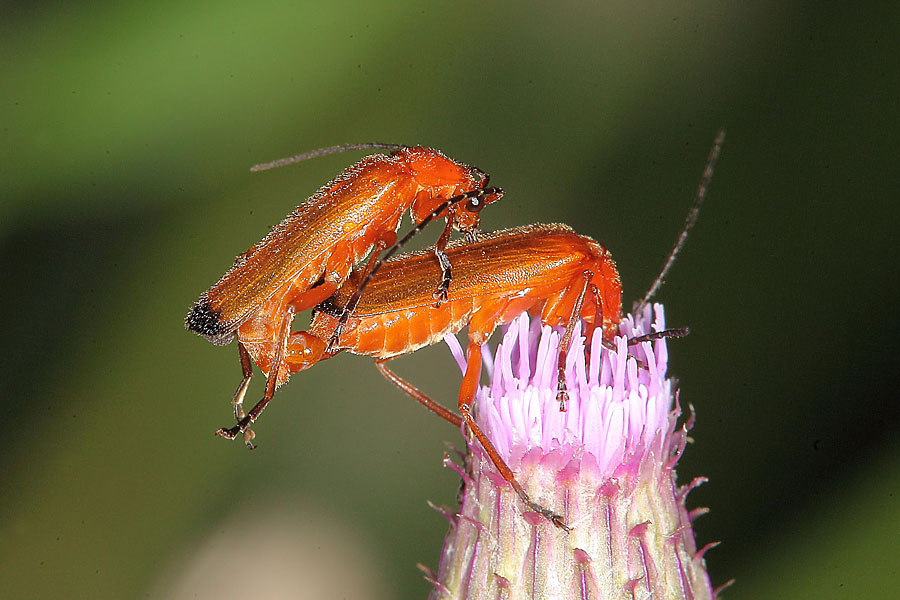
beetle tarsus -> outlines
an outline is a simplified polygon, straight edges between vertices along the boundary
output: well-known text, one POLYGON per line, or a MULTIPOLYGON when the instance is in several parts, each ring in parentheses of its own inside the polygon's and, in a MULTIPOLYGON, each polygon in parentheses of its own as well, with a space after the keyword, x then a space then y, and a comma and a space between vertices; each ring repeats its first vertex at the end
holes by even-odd
POLYGON ((330 337, 325 350, 325 355, 330 355, 334 353, 334 348, 339 342, 340 336, 342 332, 343 324, 339 322, 334 331, 330 337))
POLYGON ((224 438, 229 440, 233 440, 237 435, 240 431, 232 431, 233 428, 219 428, 215 433, 216 436, 224 438))
POLYGON ((238 435, 242 435, 244 443, 250 450, 255 449, 255 446, 252 442, 256 434, 250 426, 252 422, 249 416, 243 416, 236 425, 230 428, 219 428, 214 434, 229 440, 235 439, 238 435))
MULTIPOLYGON (((433 297, 436 301, 434 307, 439 308, 444 302, 448 301, 449 297, 449 285, 450 283, 449 278, 442 281, 437 291, 434 292, 433 297)), ((449 269, 447 274, 449 275, 449 269)))
POLYGON ((254 450, 256 447, 252 442, 256 435, 254 430, 248 427, 243 433, 243 440, 246 447, 250 450, 254 450))
POLYGON ((565 523, 564 517, 532 501, 527 496, 521 500, 523 500, 531 511, 540 515, 544 518, 552 523, 553 525, 567 533, 570 532, 572 528, 565 523))

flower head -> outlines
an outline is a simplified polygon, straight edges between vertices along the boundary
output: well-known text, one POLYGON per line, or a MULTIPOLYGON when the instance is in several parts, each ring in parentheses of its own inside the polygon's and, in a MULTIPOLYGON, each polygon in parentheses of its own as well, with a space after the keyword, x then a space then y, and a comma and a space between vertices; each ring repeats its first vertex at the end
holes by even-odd
MULTIPOLYGON (((686 490, 676 487, 674 466, 684 447, 687 427, 676 424, 680 413, 673 396, 673 382, 667 378, 666 339, 628 346, 628 339, 665 328, 663 307, 656 305, 622 321, 614 350, 605 348, 600 335, 594 335, 588 354, 577 331, 567 356, 566 373, 569 400, 563 412, 557 399, 557 358, 561 332, 521 316, 507 326, 494 361, 485 353, 490 384, 480 389, 475 402, 476 420, 534 501, 563 515, 572 530, 569 534, 526 512, 476 441, 469 444, 460 512, 452 518, 432 598, 629 598, 649 595, 655 598, 711 598, 712 592, 701 553, 696 552, 689 514, 684 505, 686 490)), ((463 352, 454 336, 446 340, 464 370, 463 352)))

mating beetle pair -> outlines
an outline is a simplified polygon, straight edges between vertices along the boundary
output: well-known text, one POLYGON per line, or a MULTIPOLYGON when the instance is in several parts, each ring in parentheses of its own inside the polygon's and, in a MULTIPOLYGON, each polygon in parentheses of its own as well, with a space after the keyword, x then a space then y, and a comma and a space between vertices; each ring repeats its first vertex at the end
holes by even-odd
MULTIPOLYGON (((283 220, 264 239, 236 259, 231 269, 195 303, 185 322, 187 328, 222 346, 237 336, 243 377, 233 399, 236 426, 219 429, 216 434, 231 439, 241 435, 251 449, 254 433, 250 427, 288 377, 342 351, 374 357, 378 369, 399 388, 456 427, 464 422, 526 506, 566 530, 562 517, 532 501, 473 418, 471 410, 481 373, 481 347, 497 327, 528 311, 547 325, 566 327, 560 346, 557 398, 563 411, 567 402, 564 361, 578 319, 585 321, 589 337, 598 327, 605 341, 611 341, 621 320, 621 282, 611 255, 602 245, 564 225, 531 225, 476 236, 481 208, 503 196, 501 189, 488 186, 489 178, 483 171, 457 162, 430 148, 377 144, 330 148, 258 166, 257 170, 353 147, 393 149, 390 155, 373 154, 348 168, 283 220), (439 404, 391 371, 385 362, 436 342, 468 326, 467 366, 458 400, 459 415, 439 404), (432 219, 446 218, 446 226, 432 250, 389 258, 432 219), (264 397, 246 414, 242 405, 252 374, 252 362, 267 375, 264 397), (295 313, 315 307, 309 331, 290 332, 295 313), (403 212, 408 208, 416 227, 398 244, 396 235, 403 212), (466 234, 466 240, 448 241, 454 228, 466 234), (354 269, 370 253, 368 263, 354 269)), ((720 133, 684 231, 658 280, 662 278, 694 220, 724 134, 720 133)), ((680 335, 683 329, 651 334, 656 337, 680 335)))

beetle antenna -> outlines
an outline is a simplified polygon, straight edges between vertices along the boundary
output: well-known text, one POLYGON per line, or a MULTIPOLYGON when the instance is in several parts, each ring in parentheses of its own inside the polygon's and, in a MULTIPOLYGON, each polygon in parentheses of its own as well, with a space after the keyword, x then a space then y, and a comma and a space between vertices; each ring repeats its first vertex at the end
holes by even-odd
POLYGON ((351 150, 372 149, 400 150, 410 147, 406 145, 375 142, 363 143, 340 145, 322 148, 293 156, 287 157, 264 163, 253 165, 250 169, 251 172, 258 172, 304 161, 308 159, 351 150))
POLYGON ((650 288, 633 313, 640 314, 644 307, 656 293, 663 283, 664 279, 674 262, 685 242, 688 234, 697 221, 700 209, 706 196, 706 192, 712 176, 713 170, 725 138, 725 129, 720 129, 709 154, 706 166, 701 178, 693 205, 689 211, 681 231, 663 267, 650 288))

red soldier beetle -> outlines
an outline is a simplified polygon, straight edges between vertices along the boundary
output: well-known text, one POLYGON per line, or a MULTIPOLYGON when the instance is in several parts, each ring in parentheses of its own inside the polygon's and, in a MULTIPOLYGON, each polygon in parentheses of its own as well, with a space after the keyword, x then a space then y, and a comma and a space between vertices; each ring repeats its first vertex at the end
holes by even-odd
MULTIPOLYGON (((482 346, 496 327, 527 311, 541 314, 543 324, 566 327, 559 349, 558 400, 563 411, 566 403, 564 360, 578 319, 585 321, 589 338, 598 326, 605 341, 610 342, 621 319, 621 284, 612 258, 603 246, 563 225, 533 225, 492 233, 466 245, 457 242, 447 245, 447 255, 455 269, 454 286, 444 303, 434 304, 434 279, 427 266, 429 254, 420 252, 388 260, 420 227, 395 244, 378 263, 355 271, 333 296, 315 308, 309 331, 288 334, 286 327, 279 333, 277 353, 290 373, 300 372, 342 351, 374 357, 381 373, 407 394, 455 426, 466 425, 527 507, 568 532, 563 517, 533 502, 470 414, 480 376, 482 346), (468 325, 469 344, 466 369, 458 400, 460 415, 455 414, 392 372, 386 365, 387 361, 441 340, 446 334, 455 334, 468 325), (336 348, 326 341, 340 324, 347 325, 336 348)), ((666 264, 640 305, 646 303, 659 286, 696 219, 724 137, 724 130, 717 137, 692 208, 666 264)), ((270 396, 263 398, 235 427, 218 432, 231 438, 250 427, 264 409, 270 396)), ((686 334, 686 329, 660 331, 629 340, 629 344, 686 334)))
MULTIPOLYGON (((353 353, 373 356, 381 373, 404 392, 458 428, 464 422, 526 506, 565 530, 569 530, 561 516, 533 502, 473 418, 471 411, 481 372, 481 345, 486 342, 498 324, 507 323, 523 312, 540 312, 543 324, 565 327, 558 359, 558 395, 561 410, 565 410, 565 358, 578 318, 588 323, 588 338, 599 325, 607 346, 621 318, 621 286, 617 270, 608 252, 601 245, 563 225, 537 225, 492 233, 469 245, 450 244, 447 251, 457 270, 454 287, 445 305, 434 305, 427 294, 434 286, 425 264, 426 255, 421 252, 385 262, 416 230, 390 249, 380 262, 366 272, 357 270, 335 295, 315 309, 309 332, 294 332, 285 341, 285 363, 292 372, 299 372, 345 349, 353 353), (435 401, 388 369, 386 362, 460 331, 466 325, 470 326, 467 365, 458 400, 461 417, 435 401), (344 323, 348 326, 336 351, 324 341, 337 324, 344 323), (362 291, 371 282, 371 288, 363 295, 362 291)), ((656 292, 697 219, 725 134, 720 131, 708 158, 695 201, 665 265, 638 307, 638 311, 656 292)), ((664 337, 676 337, 687 333, 686 328, 657 332, 629 340, 629 345, 664 337)), ((265 407, 265 398, 230 431, 234 435, 254 421, 265 407)))
MULTIPOLYGON (((564 360, 576 324, 581 318, 588 324, 588 336, 596 327, 610 341, 621 318, 621 287, 617 270, 607 250, 590 238, 578 234, 566 225, 534 225, 485 234, 472 243, 452 242, 445 250, 454 269, 453 285, 445 302, 437 306, 431 297, 437 274, 429 265, 432 258, 425 250, 378 263, 370 272, 371 279, 349 317, 336 349, 330 350, 326 342, 366 275, 365 269, 356 270, 333 297, 316 308, 308 331, 291 333, 285 340, 283 363, 292 373, 301 371, 344 350, 374 357, 379 370, 402 390, 457 427, 464 422, 526 505, 564 529, 562 517, 532 501, 472 417, 471 407, 479 381, 481 365, 481 345, 487 342, 496 327, 527 311, 539 314, 543 323, 567 328, 560 345, 560 403, 565 406, 564 360), (468 365, 459 396, 459 416, 430 398, 389 370, 386 361, 442 340, 445 335, 456 333, 468 325, 468 365)), ((234 436, 256 419, 266 405, 261 402, 229 432, 234 436)))
MULTIPOLYGON (((199 298, 185 319, 185 326, 217 345, 226 345, 236 336, 243 376, 232 400, 236 419, 244 419, 243 400, 249 386, 254 362, 267 376, 264 399, 269 400, 277 387, 287 381, 291 371, 283 364, 283 348, 294 314, 313 307, 335 293, 357 263, 374 249, 367 268, 371 270, 378 253, 394 244, 403 214, 407 209, 416 225, 445 216, 447 223, 433 250, 442 279, 434 285, 433 300, 440 304, 447 296, 451 278, 450 264, 444 251, 453 228, 463 232, 472 240, 478 227, 480 209, 503 196, 500 188, 488 187, 489 176, 482 171, 452 160, 435 149, 381 144, 362 144, 328 148, 257 166, 252 170, 261 170, 345 149, 372 148, 393 149, 390 155, 376 154, 366 157, 338 175, 274 227, 264 239, 236 258, 231 268, 199 298)), ((253 431, 244 427, 244 442, 252 448, 253 431)), ((223 429, 218 434, 234 438, 223 429)))

